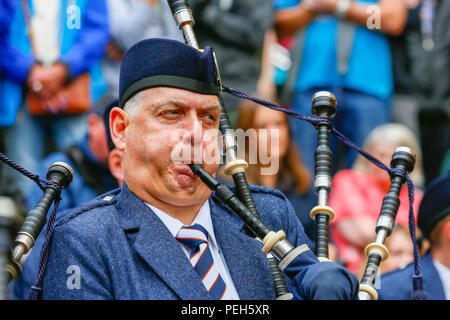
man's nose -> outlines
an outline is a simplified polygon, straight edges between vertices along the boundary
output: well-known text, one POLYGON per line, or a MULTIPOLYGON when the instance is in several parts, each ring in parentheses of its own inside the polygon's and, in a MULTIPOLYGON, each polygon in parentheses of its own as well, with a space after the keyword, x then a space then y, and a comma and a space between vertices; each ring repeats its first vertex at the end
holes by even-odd
POLYGON ((194 118, 190 119, 189 123, 187 127, 187 133, 185 138, 185 142, 188 144, 193 145, 191 146, 201 145, 203 141, 203 133, 201 121, 196 117, 192 117, 194 118))

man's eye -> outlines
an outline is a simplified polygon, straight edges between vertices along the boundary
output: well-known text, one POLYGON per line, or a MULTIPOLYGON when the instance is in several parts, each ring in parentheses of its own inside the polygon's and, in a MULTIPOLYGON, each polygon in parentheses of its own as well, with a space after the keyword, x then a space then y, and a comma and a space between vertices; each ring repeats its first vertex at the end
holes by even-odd
POLYGON ((213 114, 204 114, 202 117, 207 121, 211 122, 215 122, 217 118, 217 116, 213 114))
POLYGON ((163 111, 161 114, 162 116, 171 117, 179 115, 180 112, 176 110, 166 110, 168 111, 163 111))

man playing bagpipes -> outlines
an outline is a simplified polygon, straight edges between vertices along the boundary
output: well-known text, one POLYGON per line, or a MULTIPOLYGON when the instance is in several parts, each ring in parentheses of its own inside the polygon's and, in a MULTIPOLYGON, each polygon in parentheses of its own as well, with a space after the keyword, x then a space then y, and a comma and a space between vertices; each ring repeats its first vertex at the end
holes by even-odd
MULTIPOLYGON (((264 243, 244 233, 244 223, 226 206, 219 202, 209 188, 193 173, 188 164, 195 163, 201 164, 206 172, 213 176, 220 165, 220 153, 218 143, 220 110, 212 50, 207 46, 202 52, 177 41, 159 39, 147 39, 129 48, 121 63, 119 107, 113 108, 110 114, 111 135, 116 147, 124 153, 124 183, 122 187, 75 209, 55 226, 41 293, 44 299, 275 299, 275 290, 266 254, 261 251, 264 243)), ((353 299, 357 297, 358 285, 356 278, 342 266, 332 262, 319 262, 311 250, 312 246, 286 197, 279 191, 265 187, 251 186, 251 190, 262 221, 271 229, 284 231, 288 242, 302 251, 297 251, 295 267, 287 272, 288 286, 296 299, 353 299)))

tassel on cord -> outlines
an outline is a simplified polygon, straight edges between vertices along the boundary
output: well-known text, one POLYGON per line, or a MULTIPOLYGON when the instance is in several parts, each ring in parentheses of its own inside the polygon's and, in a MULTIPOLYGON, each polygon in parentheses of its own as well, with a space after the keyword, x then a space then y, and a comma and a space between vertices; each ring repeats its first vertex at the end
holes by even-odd
POLYGON ((409 226, 411 238, 413 246, 414 264, 414 275, 412 276, 413 280, 413 290, 410 299, 413 300, 426 300, 427 298, 426 292, 424 291, 423 284, 423 278, 421 272, 420 260, 420 256, 417 241, 416 239, 415 226, 416 228, 413 211, 414 191, 414 186, 410 178, 407 177, 408 190, 409 204, 409 226))

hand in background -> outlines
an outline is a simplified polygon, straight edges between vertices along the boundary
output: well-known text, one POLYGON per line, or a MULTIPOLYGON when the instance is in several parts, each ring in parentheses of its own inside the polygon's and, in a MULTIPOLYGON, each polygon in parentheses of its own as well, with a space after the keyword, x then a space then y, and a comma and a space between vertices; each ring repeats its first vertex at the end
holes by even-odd
POLYGON ((36 95, 43 99, 49 99, 54 96, 65 86, 68 76, 66 67, 61 63, 57 62, 50 66, 44 66, 38 63, 34 64, 31 69, 27 82, 28 85, 33 91, 36 95))
POLYGON ((27 85, 33 93, 39 97, 42 97, 43 87, 42 83, 40 80, 43 76, 45 72, 44 70, 44 66, 42 64, 38 63, 34 63, 30 69, 29 74, 27 80, 27 85))
POLYGON ((316 13, 320 13, 331 14, 335 12, 338 0, 304 0, 300 3, 304 8, 308 10, 316 13))
POLYGON ((62 89, 58 91, 54 95, 46 99, 43 99, 43 108, 45 112, 56 114, 66 109, 68 105, 68 101, 69 97, 65 89, 62 89))

